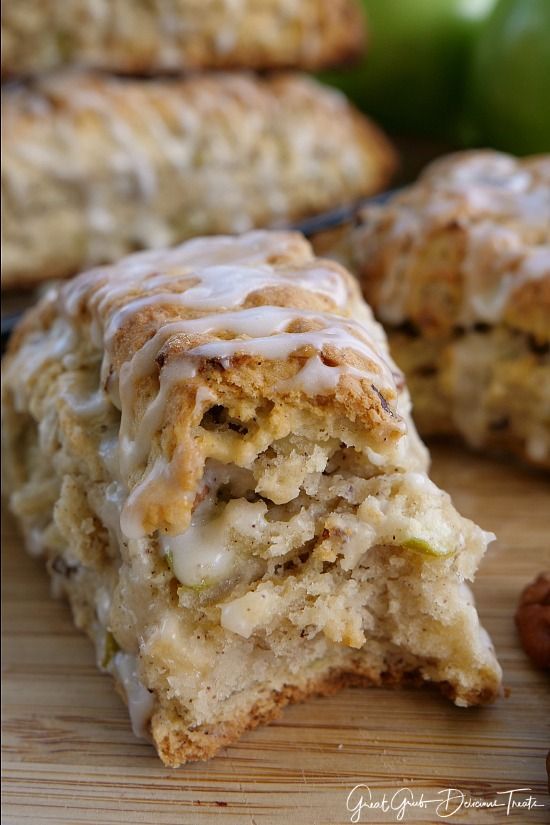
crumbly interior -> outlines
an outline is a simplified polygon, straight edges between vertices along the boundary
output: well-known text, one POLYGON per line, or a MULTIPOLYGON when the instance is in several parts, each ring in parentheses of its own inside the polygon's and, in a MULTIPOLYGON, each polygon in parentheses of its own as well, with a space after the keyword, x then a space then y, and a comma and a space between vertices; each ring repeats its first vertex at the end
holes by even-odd
POLYGON ((387 328, 392 353, 406 375, 413 400, 415 422, 423 436, 460 434, 472 448, 512 451, 540 467, 550 467, 550 352, 548 343, 539 343, 527 334, 501 323, 491 327, 483 326, 464 331, 457 330, 443 339, 422 337, 410 325, 395 329, 387 328))
MULTIPOLYGON (((181 537, 153 536, 129 541, 119 532, 121 489, 108 470, 119 428, 119 412, 98 394, 99 360, 85 347, 61 368, 58 361, 46 366, 30 398, 6 393, 4 426, 12 510, 20 518, 30 551, 45 554, 55 590, 69 596, 77 624, 94 637, 99 665, 114 674, 128 703, 136 733, 152 730, 163 759, 176 765, 189 754, 162 744, 179 726, 185 739, 205 726, 233 724, 265 693, 348 672, 380 681, 387 674, 420 674, 421 679, 438 681, 459 705, 490 699, 498 686, 498 668, 463 581, 472 576, 487 543, 481 530, 458 515, 447 498, 420 472, 382 474, 354 449, 332 436, 330 415, 325 432, 315 440, 295 432, 267 446, 247 467, 208 458, 184 548, 178 547, 181 537)), ((260 412, 217 407, 206 410, 199 427, 230 455, 260 412)))

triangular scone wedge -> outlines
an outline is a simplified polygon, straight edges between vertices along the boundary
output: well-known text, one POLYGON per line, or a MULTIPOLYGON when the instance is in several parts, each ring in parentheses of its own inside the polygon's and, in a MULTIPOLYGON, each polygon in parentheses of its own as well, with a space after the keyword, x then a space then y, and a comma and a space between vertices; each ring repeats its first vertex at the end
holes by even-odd
POLYGON ((163 761, 171 765, 206 758, 250 728, 275 716, 282 705, 317 692, 330 692, 347 683, 436 682, 459 706, 491 701, 499 691, 500 669, 464 582, 472 577, 491 536, 457 513, 449 498, 426 477, 427 455, 410 421, 408 392, 387 351, 384 335, 359 295, 355 282, 338 264, 313 258, 309 244, 296 234, 256 232, 237 238, 196 239, 176 249, 134 255, 115 266, 92 271, 49 293, 15 333, 5 365, 4 416, 5 454, 12 508, 21 521, 31 553, 44 553, 57 590, 69 595, 76 620, 95 640, 100 665, 113 674, 128 704, 135 731, 150 733, 163 761))

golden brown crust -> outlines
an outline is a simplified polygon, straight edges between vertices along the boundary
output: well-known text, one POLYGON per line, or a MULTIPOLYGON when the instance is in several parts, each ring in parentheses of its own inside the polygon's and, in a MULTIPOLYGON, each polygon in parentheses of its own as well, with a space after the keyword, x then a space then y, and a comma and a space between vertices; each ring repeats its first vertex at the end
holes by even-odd
POLYGON ((508 325, 533 337, 536 343, 550 343, 550 272, 547 277, 522 284, 512 294, 506 307, 503 320, 508 325))
POLYGON ((377 127, 353 109, 341 95, 305 77, 286 74, 263 79, 243 74, 214 74, 181 81, 127 80, 88 75, 59 76, 7 91, 3 97, 3 243, 2 287, 19 288, 52 277, 68 277, 88 265, 113 261, 137 249, 170 245, 197 235, 238 232, 258 226, 281 225, 375 192, 387 185, 396 161, 393 149, 377 127))
POLYGON ((340 673, 336 672, 307 680, 300 685, 289 685, 278 691, 265 690, 264 694, 250 710, 224 723, 212 726, 202 726, 194 730, 189 730, 188 726, 169 708, 157 711, 152 718, 152 736, 159 755, 165 765, 176 767, 188 761, 199 761, 206 760, 217 754, 222 748, 236 741, 246 732, 280 717, 286 705, 304 701, 312 696, 329 696, 352 684, 366 686, 378 683, 375 676, 371 679, 350 673, 340 673))
POLYGON ((298 233, 257 231, 237 237, 196 238, 176 248, 136 254, 112 266, 90 271, 48 293, 15 334, 4 363, 3 428, 6 485, 30 552, 45 557, 56 592, 69 596, 77 625, 94 638, 99 666, 113 675, 138 735, 149 731, 167 765, 209 756, 247 729, 274 716, 284 704, 317 692, 331 692, 353 679, 371 683, 400 682, 412 674, 439 685, 459 706, 492 700, 498 694, 501 672, 467 586, 492 536, 462 517, 426 475, 427 456, 410 421, 408 393, 389 356, 383 332, 362 300, 355 280, 336 263, 315 258, 308 243, 298 233))
POLYGON ((444 337, 457 327, 468 328, 480 323, 490 324, 503 323, 532 335, 542 343, 550 339, 550 155, 521 159, 490 151, 464 152, 438 160, 423 173, 418 182, 383 206, 366 208, 352 241, 365 295, 383 322, 396 326, 405 322, 413 323, 425 336, 444 337))
MULTIPOLYGON (((171 767, 177 767, 189 761, 202 761, 212 758, 224 747, 236 741, 246 732, 278 719, 287 705, 302 702, 314 696, 331 696, 348 687, 420 687, 426 683, 419 671, 391 665, 383 672, 369 668, 359 660, 355 662, 349 660, 344 671, 335 669, 319 676, 302 679, 299 684, 289 685, 278 691, 266 689, 250 710, 218 725, 204 726, 191 730, 172 708, 168 707, 157 710, 153 716, 151 724, 151 732, 156 749, 164 764, 171 767)), ((483 692, 472 691, 466 700, 473 706, 492 702, 495 698, 495 688, 487 687, 483 692)), ((450 698, 454 698, 455 691, 449 684, 441 683, 438 688, 450 698)))
POLYGON ((311 71, 345 62, 358 56, 364 43, 364 26, 359 3, 354 0, 302 0, 298 3, 284 3, 279 0, 245 0, 237 5, 226 0, 204 0, 200 3, 180 0, 171 3, 167 13, 165 0, 145 4, 125 0, 21 0, 7 0, 2 5, 2 77, 34 74, 68 64, 126 74, 153 74, 202 69, 250 69, 299 68, 311 71))
POLYGON ((203 413, 195 406, 198 387, 231 410, 241 409, 251 397, 273 406, 265 425, 276 431, 287 426, 290 416, 306 413, 318 427, 329 415, 346 422, 359 440, 367 432, 376 450, 391 456, 407 427, 397 408, 401 397, 407 398, 398 372, 389 361, 380 330, 368 312, 359 306, 362 328, 351 317, 361 301, 354 279, 337 263, 314 259, 309 244, 297 233, 271 233, 259 231, 237 238, 196 239, 178 248, 131 256, 117 265, 87 272, 61 288, 61 293, 48 295, 27 317, 9 344, 8 360, 35 329, 47 330, 59 314, 71 316, 85 329, 95 325, 102 329, 109 357, 104 362, 104 390, 118 396, 123 367, 154 338, 159 340, 149 369, 136 375, 129 426, 136 433, 163 378, 183 359, 193 366, 189 376, 175 384, 171 404, 167 404, 158 450, 169 457, 177 450, 183 454, 169 484, 177 484, 178 494, 168 495, 162 483, 155 482, 143 516, 147 532, 162 527, 171 531, 187 523, 192 501, 189 497, 203 471, 204 461, 193 435, 203 413), (203 310, 193 308, 193 290, 211 289, 213 271, 200 263, 205 258, 225 266, 223 278, 229 282, 220 293, 220 304, 206 303, 203 310), (317 394, 317 403, 312 406, 308 390, 301 388, 301 377, 310 360, 315 368, 340 378, 335 385, 317 394), (219 314, 215 323, 201 324, 201 317, 209 318, 213 308, 219 314), (222 311, 225 301, 239 312, 225 316, 222 311), (297 340, 293 351, 286 353, 286 337, 297 340), (170 324, 181 325, 171 335, 164 335, 170 324), (251 322, 254 330, 249 340, 241 341, 243 333, 248 336, 251 322), (253 322, 262 309, 263 325, 253 322), (250 268, 249 259, 260 269, 250 268))
MULTIPOLYGON (((398 657, 388 659, 383 668, 369 663, 367 650, 366 655, 346 656, 342 666, 330 666, 319 672, 296 675, 294 683, 285 685, 280 690, 272 690, 268 684, 258 688, 253 705, 237 711, 221 721, 191 727, 178 710, 177 703, 159 696, 155 696, 155 707, 146 729, 162 762, 169 767, 178 767, 188 762, 209 760, 223 748, 237 741, 245 733, 279 718, 287 705, 303 702, 313 697, 331 696, 346 688, 427 688, 427 683, 419 665, 398 657)), ((76 624, 94 640, 93 618, 94 613, 90 598, 90 587, 76 587, 65 584, 65 590, 69 598, 76 624)), ((500 694, 502 689, 498 681, 487 674, 484 686, 460 693, 461 703, 476 706, 492 703, 500 694)), ((432 686, 453 701, 457 698, 457 687, 443 680, 432 686)), ((127 696, 123 686, 115 675, 115 688, 123 702, 127 703, 127 696)))

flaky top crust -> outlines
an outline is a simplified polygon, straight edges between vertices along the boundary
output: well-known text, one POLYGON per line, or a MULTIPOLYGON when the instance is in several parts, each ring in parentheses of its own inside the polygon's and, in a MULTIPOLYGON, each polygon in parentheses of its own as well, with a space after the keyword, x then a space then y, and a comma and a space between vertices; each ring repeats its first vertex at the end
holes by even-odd
POLYGON ((250 433, 244 438, 234 437, 237 461, 246 461, 247 450, 257 453, 263 438, 267 443, 298 426, 335 438, 344 433, 378 465, 395 469, 407 427, 408 402, 401 375, 388 355, 383 333, 360 298, 354 279, 338 264, 314 258, 308 243, 298 234, 257 231, 240 237, 197 238, 176 248, 132 255, 114 266, 95 269, 50 292, 22 323, 9 346, 8 364, 29 341, 38 344, 37 357, 42 358, 45 347, 52 346, 60 360, 74 347, 102 352, 101 383, 112 404, 121 412, 119 443, 125 484, 132 492, 126 506, 125 534, 137 538, 156 530, 179 533, 187 526, 209 446, 194 437, 206 411, 221 406, 241 419, 248 414, 250 433))
POLYGON ((139 248, 164 247, 197 235, 239 232, 258 227, 285 224, 374 192, 386 185, 396 163, 393 148, 375 125, 359 114, 340 93, 294 73, 260 78, 246 73, 200 75, 181 80, 133 80, 92 74, 68 73, 9 88, 2 97, 3 153, 2 191, 4 200, 2 286, 13 287, 51 277, 66 277, 88 266, 115 260, 139 248))
POLYGON ((359 4, 356 0, 302 0, 295 2, 280 0, 241 0, 236 4, 228 0, 154 0, 145 4, 134 0, 7 0, 2 5, 2 76, 26 75, 70 64, 129 74, 142 74, 216 68, 252 68, 256 69, 295 68, 314 70, 354 58, 360 51, 364 41, 364 26, 359 4))
MULTIPOLYGON (((388 142, 374 125, 350 106, 345 96, 335 89, 324 86, 306 75, 290 72, 280 72, 264 76, 257 76, 249 72, 211 73, 184 78, 144 79, 111 77, 95 72, 68 72, 52 74, 23 83, 8 84, 2 97, 2 111, 5 137, 14 141, 27 138, 26 129, 36 129, 37 124, 66 115, 68 122, 66 128, 75 128, 75 133, 114 132, 118 127, 111 122, 116 118, 137 132, 152 130, 155 138, 161 137, 159 119, 169 131, 161 135, 167 144, 169 137, 180 134, 192 136, 200 128, 208 127, 208 118, 221 118, 232 122, 234 127, 247 128, 240 119, 250 111, 257 119, 284 114, 288 117, 298 110, 305 110, 322 132, 339 128, 338 121, 353 122, 357 130, 357 136, 379 144, 389 156, 387 164, 393 170, 395 158, 388 142), (287 107, 287 113, 277 110, 278 105, 287 107)), ((159 146, 159 151, 169 151, 170 146, 159 146)))
POLYGON ((532 335, 542 343, 550 339, 550 155, 520 159, 493 151, 471 151, 448 156, 431 164, 416 183, 380 207, 368 207, 363 211, 352 241, 353 250, 366 296, 383 322, 396 326, 410 321, 425 335, 445 335, 454 328, 504 323, 532 335))

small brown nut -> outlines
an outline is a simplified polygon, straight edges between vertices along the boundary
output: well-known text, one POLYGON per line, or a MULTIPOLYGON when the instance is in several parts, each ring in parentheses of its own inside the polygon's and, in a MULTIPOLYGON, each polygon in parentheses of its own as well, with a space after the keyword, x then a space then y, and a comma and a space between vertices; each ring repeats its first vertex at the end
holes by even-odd
POLYGON ((530 584, 523 590, 515 617, 516 623, 523 648, 534 664, 539 668, 550 669, 550 573, 542 573, 530 584))

